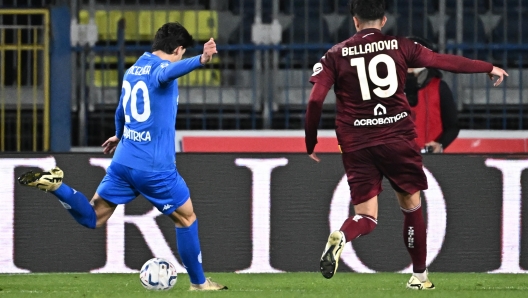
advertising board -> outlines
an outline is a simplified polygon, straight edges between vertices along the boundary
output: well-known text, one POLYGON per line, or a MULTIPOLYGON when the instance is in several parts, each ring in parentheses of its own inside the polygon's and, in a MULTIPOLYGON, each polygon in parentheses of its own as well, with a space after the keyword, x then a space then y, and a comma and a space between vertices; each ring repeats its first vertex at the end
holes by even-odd
MULTIPOLYGON (((340 154, 321 154, 321 163, 315 163, 304 154, 198 154, 184 153, 177 156, 178 169, 190 188, 194 207, 198 216, 204 268, 208 272, 239 272, 244 273, 318 271, 319 259, 329 233, 338 228, 351 213, 349 194, 340 154)), ((171 221, 156 210, 141 196, 128 205, 119 207, 103 228, 91 230, 78 225, 52 194, 18 185, 15 178, 29 170, 48 169, 58 164, 65 172, 64 182, 91 198, 110 161, 108 156, 96 154, 3 154, 0 158, 0 176, 5 185, 0 191, 0 273, 44 272, 136 272, 146 260, 154 256, 167 258, 177 263, 179 272, 185 271, 177 257, 174 227, 171 221)), ((525 273, 528 268, 528 218, 527 213, 528 155, 425 155, 424 162, 430 188, 423 193, 423 203, 428 229, 428 262, 431 272, 502 272, 525 273)), ((339 271, 374 272, 378 271, 397 272, 409 270, 410 260, 402 240, 403 217, 389 184, 386 180, 380 199, 378 226, 371 234, 346 245, 339 271)))

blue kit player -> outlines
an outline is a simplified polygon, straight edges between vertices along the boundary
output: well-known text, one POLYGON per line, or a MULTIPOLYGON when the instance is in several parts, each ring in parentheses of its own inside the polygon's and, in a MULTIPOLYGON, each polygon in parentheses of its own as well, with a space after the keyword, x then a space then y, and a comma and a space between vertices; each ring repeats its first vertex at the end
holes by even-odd
POLYGON ((112 161, 91 202, 81 193, 62 182, 64 173, 57 167, 47 172, 27 172, 17 179, 20 184, 37 188, 54 194, 63 204, 78 223, 92 229, 103 225, 113 213, 117 205, 128 203, 141 194, 161 212, 171 218, 175 224, 179 255, 189 274, 191 283, 190 290, 223 290, 228 288, 205 277, 202 267, 197 218, 194 212, 189 190, 185 182, 178 172, 175 165, 175 125, 178 102, 178 92, 177 79, 211 61, 213 54, 217 53, 215 41, 211 38, 204 46, 203 54, 187 59, 182 59, 183 54, 193 43, 192 37, 180 23, 167 23, 158 30, 155 36, 151 53, 145 52, 124 75, 121 98, 115 114, 116 135, 108 139, 103 145, 105 154, 115 152, 112 161))

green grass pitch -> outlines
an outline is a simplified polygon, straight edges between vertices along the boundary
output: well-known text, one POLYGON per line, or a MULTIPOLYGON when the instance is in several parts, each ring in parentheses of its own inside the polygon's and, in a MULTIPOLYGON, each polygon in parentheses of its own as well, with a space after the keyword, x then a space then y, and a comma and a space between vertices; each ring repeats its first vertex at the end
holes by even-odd
POLYGON ((189 280, 187 274, 179 274, 177 283, 172 290, 159 292, 145 290, 141 285, 137 274, 97 274, 74 273, 70 274, 0 274, 0 297, 158 297, 319 297, 446 297, 450 298, 461 297, 528 297, 528 275, 468 273, 430 273, 430 278, 437 287, 433 291, 413 291, 404 289, 410 274, 384 273, 370 274, 338 273, 328 281, 318 273, 251 274, 220 273, 206 274, 217 281, 228 286, 230 290, 219 292, 188 292, 189 280))

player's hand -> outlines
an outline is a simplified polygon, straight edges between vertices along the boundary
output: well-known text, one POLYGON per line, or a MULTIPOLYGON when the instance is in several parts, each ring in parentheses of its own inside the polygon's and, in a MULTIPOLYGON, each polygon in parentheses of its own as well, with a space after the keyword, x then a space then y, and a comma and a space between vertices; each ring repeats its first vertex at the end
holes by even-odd
POLYGON ((443 148, 442 144, 434 141, 432 141, 424 145, 427 147, 432 147, 433 149, 432 153, 441 153, 443 152, 443 148))
POLYGON ((209 38, 211 39, 205 43, 204 46, 203 53, 201 56, 200 60, 201 64, 205 64, 211 61, 213 54, 214 54, 218 53, 216 48, 216 44, 213 38, 209 38))
POLYGON ((117 146, 120 140, 115 136, 113 136, 106 140, 102 145, 103 148, 104 146, 103 153, 106 154, 110 154, 114 153, 117 146))
POLYGON ((317 162, 320 162, 320 158, 317 156, 315 152, 314 152, 308 156, 310 157, 310 158, 317 162))
POLYGON ((509 76, 506 72, 506 71, 498 67, 494 66, 492 70, 488 75, 493 82, 494 77, 498 77, 498 78, 494 84, 494 86, 496 86, 500 85, 504 78, 504 76, 509 76))

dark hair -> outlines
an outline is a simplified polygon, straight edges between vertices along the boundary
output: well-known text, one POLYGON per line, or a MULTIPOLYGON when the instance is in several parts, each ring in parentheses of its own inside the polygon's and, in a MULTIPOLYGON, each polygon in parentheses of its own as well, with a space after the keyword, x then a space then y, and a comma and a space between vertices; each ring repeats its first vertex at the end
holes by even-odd
POLYGON ((167 54, 172 54, 177 47, 181 46, 184 48, 188 48, 193 46, 194 42, 193 38, 185 28, 180 23, 176 22, 170 22, 172 23, 167 23, 160 27, 156 33, 153 43, 152 47, 152 51, 160 50, 167 54))
POLYGON ((380 19, 384 18, 386 6, 385 0, 351 0, 349 6, 351 15, 354 16, 363 21, 371 21, 380 19))
POLYGON ((438 52, 438 50, 435 44, 434 44, 430 41, 427 39, 417 36, 408 36, 407 38, 429 49, 435 52, 438 52))

